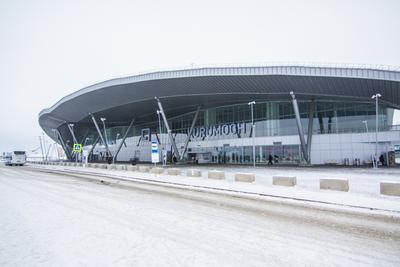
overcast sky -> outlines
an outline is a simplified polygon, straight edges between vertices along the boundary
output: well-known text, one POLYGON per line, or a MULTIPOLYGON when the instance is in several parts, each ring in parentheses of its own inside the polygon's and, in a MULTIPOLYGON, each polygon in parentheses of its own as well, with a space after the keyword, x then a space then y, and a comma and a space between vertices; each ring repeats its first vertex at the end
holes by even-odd
POLYGON ((169 67, 177 67, 196 64, 270 62, 279 61, 293 61, 400 65, 400 0, 354 1, 349 0, 337 1, 269 1, 265 0, 227 1, 210 0, 126 1, 119 0, 107 1, 56 1, 34 1, 0 0, 0 152, 18 149, 27 150, 39 147, 38 135, 42 134, 37 119, 41 109, 49 107, 62 97, 92 83, 145 70, 169 67))

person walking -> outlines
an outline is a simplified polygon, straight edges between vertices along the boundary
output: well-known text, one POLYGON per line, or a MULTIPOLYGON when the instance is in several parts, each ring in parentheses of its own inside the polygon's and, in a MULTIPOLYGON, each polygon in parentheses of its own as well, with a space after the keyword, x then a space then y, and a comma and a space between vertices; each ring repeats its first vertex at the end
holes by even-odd
POLYGON ((273 165, 273 157, 270 153, 269 155, 268 160, 268 165, 273 165))

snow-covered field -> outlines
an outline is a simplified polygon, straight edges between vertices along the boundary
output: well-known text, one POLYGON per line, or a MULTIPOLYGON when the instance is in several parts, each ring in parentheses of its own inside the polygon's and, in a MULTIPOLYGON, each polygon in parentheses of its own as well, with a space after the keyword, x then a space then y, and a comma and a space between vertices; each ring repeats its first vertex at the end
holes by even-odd
MULTIPOLYGON (((271 206, 269 211, 263 212, 248 211, 227 206, 223 206, 204 201, 198 201, 167 194, 158 194, 151 190, 125 189, 87 181, 73 177, 39 172, 25 168, 0 167, 0 266, 294 266, 400 266, 400 225, 391 225, 393 231, 383 233, 322 223, 325 217, 323 212, 315 213, 312 221, 305 213, 303 218, 279 215, 280 206, 271 206)), ((377 223, 365 221, 365 225, 377 223)), ((217 183, 223 181, 211 181, 217 183)))

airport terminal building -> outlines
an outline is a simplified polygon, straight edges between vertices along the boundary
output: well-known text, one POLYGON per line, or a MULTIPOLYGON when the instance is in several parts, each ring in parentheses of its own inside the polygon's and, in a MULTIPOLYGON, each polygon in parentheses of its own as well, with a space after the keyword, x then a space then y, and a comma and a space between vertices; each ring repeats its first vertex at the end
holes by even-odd
POLYGON ((141 162, 151 162, 151 143, 155 141, 168 161, 226 164, 252 164, 255 157, 256 164, 267 164, 272 156, 274 164, 369 164, 377 151, 377 156, 383 155, 389 159, 400 142, 400 126, 393 123, 394 111, 400 108, 400 68, 355 66, 283 64, 284 65, 206 67, 161 71, 114 79, 92 85, 70 94, 39 114, 39 124, 47 134, 62 146, 68 158, 73 160, 72 143, 82 143, 92 161, 102 161, 111 155, 115 161, 128 161, 134 159, 141 162))

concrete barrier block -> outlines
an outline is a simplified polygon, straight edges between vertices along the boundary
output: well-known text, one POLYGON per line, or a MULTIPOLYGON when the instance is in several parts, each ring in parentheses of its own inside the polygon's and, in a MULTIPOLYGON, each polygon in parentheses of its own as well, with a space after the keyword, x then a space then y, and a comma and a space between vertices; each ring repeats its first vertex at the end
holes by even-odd
POLYGON ((192 177, 201 177, 201 171, 196 169, 188 169, 187 172, 187 176, 192 177))
POLYGON ((164 169, 160 167, 155 167, 151 169, 150 172, 151 173, 157 174, 161 174, 164 173, 164 169))
POLYGON ((220 180, 225 179, 225 172, 223 171, 212 170, 208 172, 208 178, 211 179, 216 179, 220 180))
POLYGON ((349 190, 349 184, 348 179, 320 179, 320 189, 331 190, 339 191, 343 191, 348 192, 349 190))
POLYGON ((83 165, 83 163, 78 163, 77 165, 78 167, 82 167, 83 165))
POLYGON ((297 182, 295 176, 273 176, 273 185, 286 186, 295 186, 297 182))
POLYGON ((145 172, 143 173, 148 172, 150 171, 150 167, 148 166, 139 166, 138 169, 139 172, 145 172))
POLYGON ((177 168, 169 168, 168 170, 167 168, 167 173, 168 175, 172 175, 176 176, 181 174, 181 170, 177 168))
POLYGON ((107 164, 98 164, 99 168, 102 169, 107 169, 107 164))
POLYGON ((128 166, 127 165, 127 170, 130 171, 137 171, 138 170, 138 166, 132 165, 128 166))
POLYGON ((247 173, 236 173, 235 176, 235 181, 238 182, 248 182, 250 183, 255 181, 255 174, 247 173))
POLYGON ((396 196, 400 196, 400 182, 392 181, 384 181, 380 182, 380 193, 385 195, 396 196))
POLYGON ((114 170, 116 170, 116 165, 112 164, 107 164, 106 167, 107 165, 107 169, 114 170))
POLYGON ((124 165, 116 165, 116 169, 119 170, 126 170, 126 166, 124 165))

